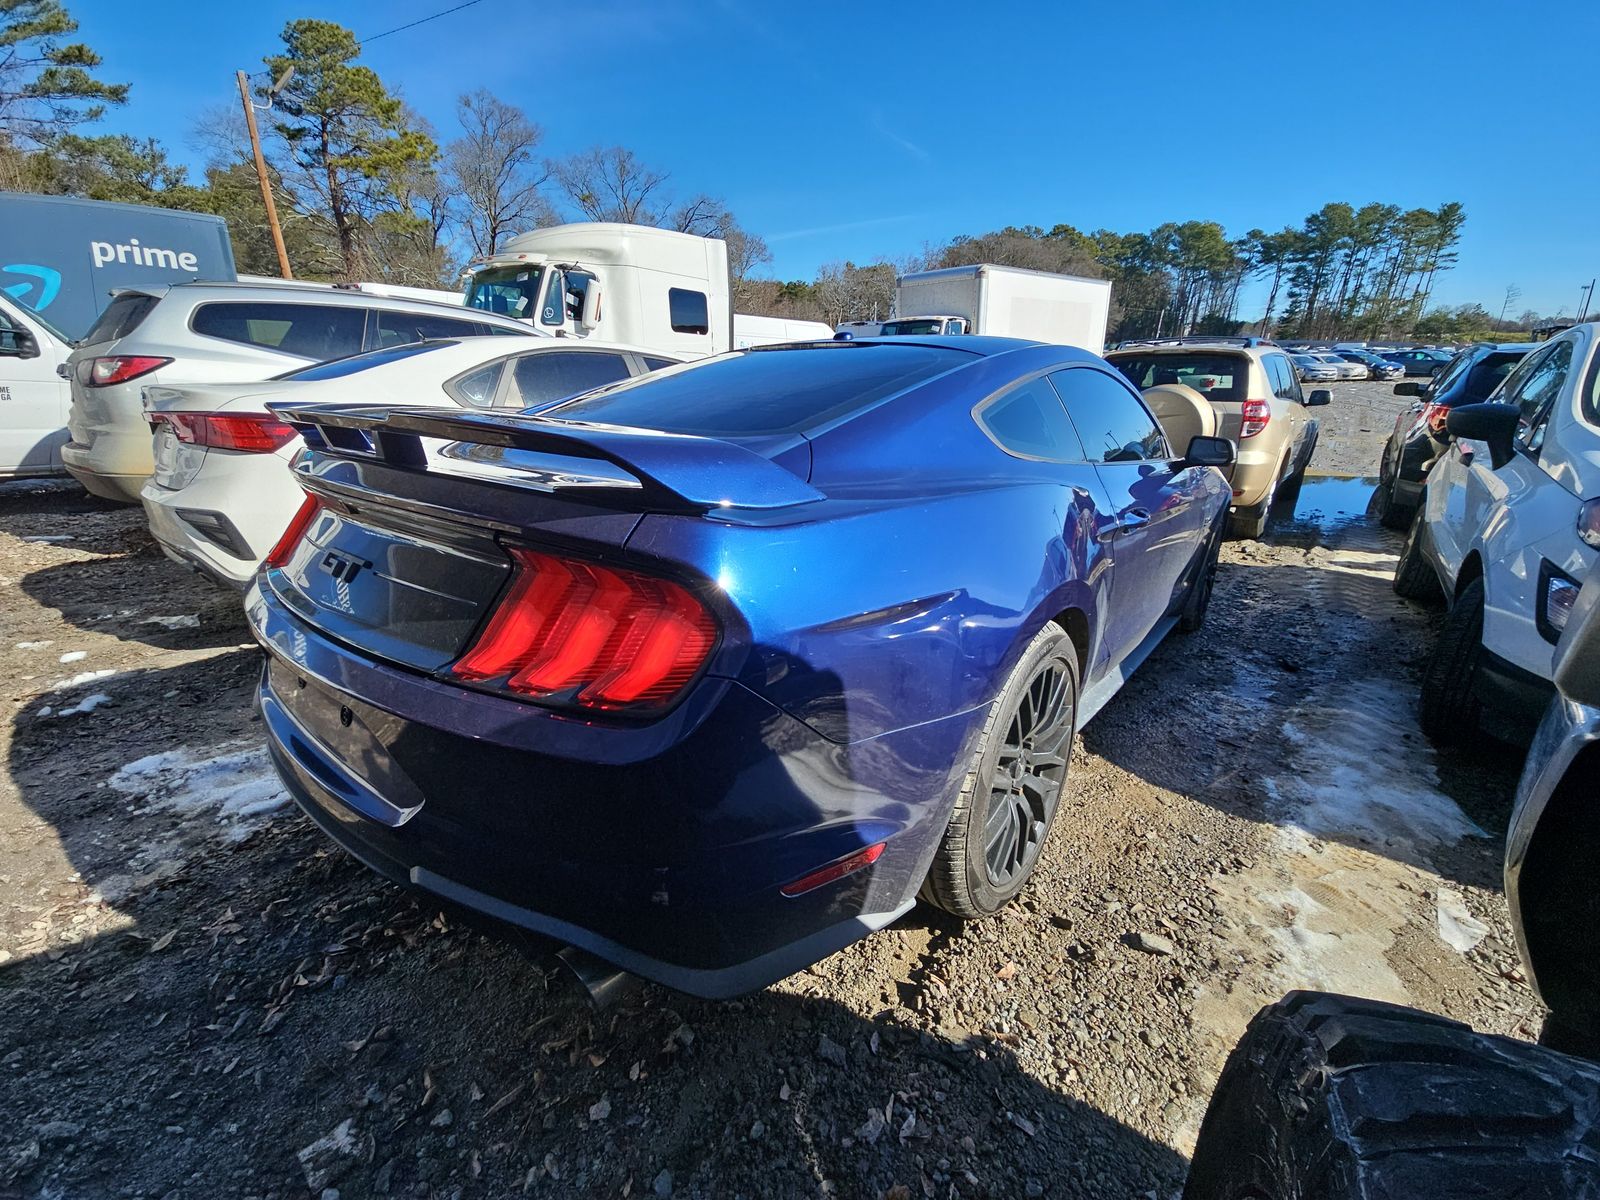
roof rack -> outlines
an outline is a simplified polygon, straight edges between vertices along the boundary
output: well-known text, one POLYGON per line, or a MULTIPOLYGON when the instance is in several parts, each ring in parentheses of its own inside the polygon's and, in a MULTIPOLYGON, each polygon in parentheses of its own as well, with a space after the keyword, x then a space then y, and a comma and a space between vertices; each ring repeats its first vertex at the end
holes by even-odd
POLYGON ((1269 346, 1277 346, 1275 342, 1269 339, 1245 336, 1209 335, 1191 335, 1180 337, 1146 338, 1129 339, 1119 343, 1117 349, 1142 345, 1157 346, 1210 345, 1221 344, 1236 345, 1246 348, 1269 346))

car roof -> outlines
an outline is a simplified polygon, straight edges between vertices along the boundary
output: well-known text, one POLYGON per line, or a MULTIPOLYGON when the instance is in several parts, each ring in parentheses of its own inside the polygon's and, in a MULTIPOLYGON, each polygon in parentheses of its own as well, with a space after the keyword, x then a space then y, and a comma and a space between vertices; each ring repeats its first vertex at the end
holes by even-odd
MULTIPOLYGON (((831 345, 872 344, 884 345, 896 344, 960 350, 977 356, 986 357, 1049 344, 1027 339, 981 335, 921 335, 860 338, 844 343, 827 340, 803 341, 746 348, 751 351, 781 350, 786 347, 831 345)), ((1077 347, 1060 346, 1089 358, 1097 357, 1077 347)))
POLYGON ((280 284, 245 283, 230 281, 188 281, 155 287, 127 287, 118 292, 141 292, 154 296, 181 294, 187 296, 200 292, 213 291, 232 299, 253 299, 375 308, 402 311, 425 311, 483 321, 502 327, 530 327, 527 322, 459 304, 381 295, 329 285, 308 286, 291 282, 280 284))

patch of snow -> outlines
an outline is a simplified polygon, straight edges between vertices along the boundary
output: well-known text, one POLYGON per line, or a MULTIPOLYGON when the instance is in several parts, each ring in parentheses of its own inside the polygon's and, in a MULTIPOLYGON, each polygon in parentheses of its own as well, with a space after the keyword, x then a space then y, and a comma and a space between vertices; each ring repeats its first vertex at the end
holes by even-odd
POLYGON ((20 642, 15 644, 16 649, 29 651, 47 648, 55 643, 50 640, 43 640, 41 641, 32 641, 20 642))
POLYGON ((142 798, 153 808, 189 815, 215 814, 215 823, 222 826, 227 840, 239 840, 254 830, 263 818, 288 806, 289 798, 272 767, 265 747, 232 750, 205 758, 186 747, 150 755, 122 766, 108 781, 112 787, 128 796, 142 798))
POLYGON ((53 710, 52 706, 47 705, 38 710, 37 716, 42 717, 50 716, 53 710))
POLYGON ((60 656, 59 663, 66 664, 81 661, 87 657, 87 651, 78 650, 66 653, 60 656))
POLYGON ((1438 929, 1441 940, 1460 953, 1465 954, 1479 944, 1489 932, 1488 927, 1470 913, 1460 893, 1448 888, 1437 888, 1436 893, 1436 908, 1438 929))
POLYGON ((199 627, 200 622, 199 616, 195 614, 160 616, 145 618, 139 623, 158 625, 169 631, 199 627))
POLYGON ((112 702, 112 698, 108 694, 97 692, 85 697, 72 707, 62 709, 57 715, 61 717, 66 717, 91 713, 100 706, 112 702))
POLYGON ((82 673, 70 679, 61 681, 52 686, 52 690, 66 690, 115 675, 117 671, 113 669, 101 669, 82 673))
POLYGON ((22 537, 22 541, 30 543, 62 543, 74 540, 73 535, 31 535, 22 537))

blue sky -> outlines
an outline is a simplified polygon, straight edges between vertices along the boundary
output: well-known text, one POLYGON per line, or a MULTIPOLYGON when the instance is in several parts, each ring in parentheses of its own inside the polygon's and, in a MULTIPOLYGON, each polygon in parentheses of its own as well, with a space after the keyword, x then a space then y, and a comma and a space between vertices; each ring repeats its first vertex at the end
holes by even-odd
MULTIPOLYGON (((1144 231, 1166 220, 1217 219, 1233 234, 1294 223, 1329 200, 1432 206, 1459 199, 1468 211, 1458 266, 1435 290, 1445 304, 1477 300, 1497 312, 1508 283, 1523 289, 1515 309, 1576 312, 1580 287, 1600 271, 1600 141, 1593 122, 1600 3, 1564 4, 1550 21, 1484 0, 1264 4, 877 3, 763 4, 751 0, 557 5, 530 0, 485 0, 471 8, 373 42, 363 57, 448 139, 457 94, 482 85, 522 107, 546 129, 545 151, 555 156, 599 144, 623 144, 670 174, 680 191, 718 194, 771 245, 779 278, 808 278, 825 261, 901 256, 954 235, 1026 223, 1144 231)), ((105 56, 104 77, 133 83, 132 101, 101 128, 160 136, 183 161, 200 162, 189 133, 199 111, 237 100, 233 71, 259 68, 287 20, 308 15, 341 22, 367 38, 461 0, 356 0, 340 4, 66 0, 86 39, 105 56)))

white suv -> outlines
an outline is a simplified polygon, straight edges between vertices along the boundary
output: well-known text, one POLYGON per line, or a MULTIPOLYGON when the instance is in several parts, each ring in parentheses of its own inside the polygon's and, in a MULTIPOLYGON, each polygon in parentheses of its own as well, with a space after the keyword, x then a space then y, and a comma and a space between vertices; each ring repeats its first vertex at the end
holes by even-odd
POLYGON ((1420 601, 1443 594, 1451 606, 1423 679, 1421 716, 1424 731, 1439 742, 1469 740, 1481 727, 1510 740, 1525 740, 1552 696, 1552 653, 1585 578, 1600 554, 1600 327, 1592 321, 1573 327, 1526 356, 1487 403, 1452 408, 1446 423, 1453 444, 1434 466, 1396 572, 1395 591, 1420 601))
POLYGON ((260 380, 318 362, 424 339, 487 335, 537 336, 526 322, 438 303, 383 297, 332 287, 201 282, 119 292, 81 340, 61 371, 71 384, 70 439, 60 452, 66 470, 96 496, 138 504, 142 485, 154 470, 150 428, 145 419, 142 391, 146 385, 177 385, 260 380))

